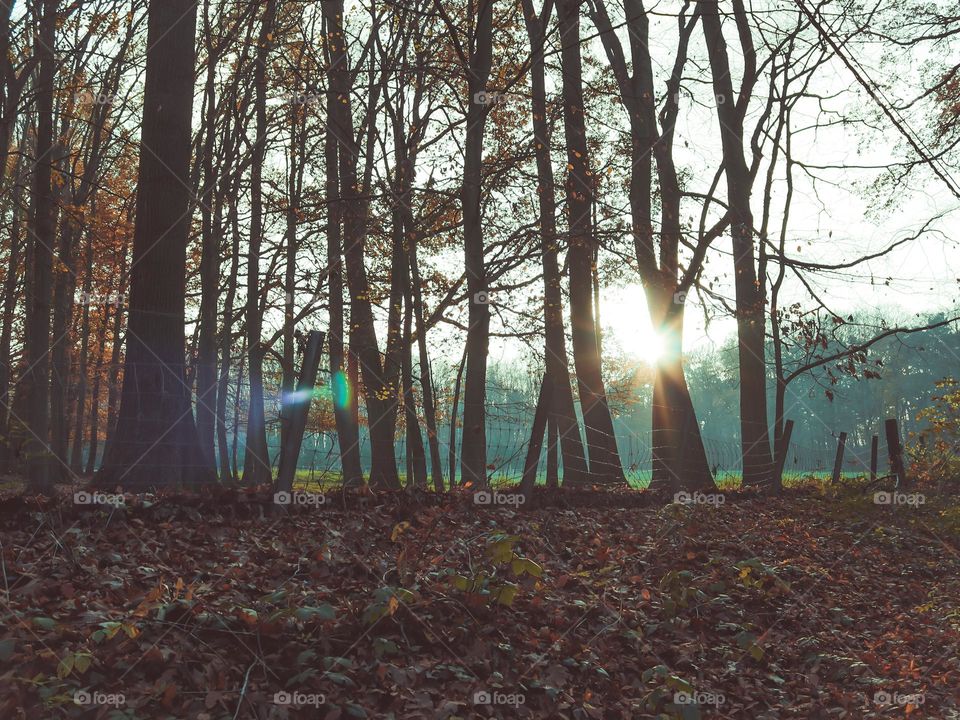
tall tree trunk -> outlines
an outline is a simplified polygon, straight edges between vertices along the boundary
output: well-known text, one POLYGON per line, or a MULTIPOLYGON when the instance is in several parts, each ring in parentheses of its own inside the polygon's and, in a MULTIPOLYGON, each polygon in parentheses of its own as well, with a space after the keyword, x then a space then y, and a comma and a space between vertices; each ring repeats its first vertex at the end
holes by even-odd
POLYGON ((117 422, 117 414, 120 398, 121 349, 123 345, 122 333, 123 329, 123 309, 125 294, 128 289, 128 271, 127 254, 130 247, 126 235, 116 261, 121 268, 120 282, 117 287, 117 295, 118 301, 115 308, 112 331, 112 344, 108 385, 108 408, 104 456, 106 456, 114 438, 117 422))
MULTIPOLYGON (((19 61, 18 52, 10 52, 11 21, 16 0, 0 0, 0 178, 5 178, 5 173, 9 166, 8 159, 14 127, 21 116, 21 100, 24 87, 28 79, 33 76, 36 65, 42 58, 42 53, 31 53, 21 65, 18 73, 15 64, 19 61)), ((28 133, 22 133, 20 152, 25 149, 28 133)), ((21 166, 22 153, 17 159, 17 167, 21 166)), ((30 127, 29 120, 25 126, 30 127)))
POLYGON ((653 466, 651 488, 669 488, 675 492, 685 489, 709 489, 715 487, 710 471, 685 375, 682 358, 683 303, 667 291, 650 286, 647 291, 648 304, 655 319, 655 328, 664 346, 655 371, 652 403, 653 407, 652 437, 653 445, 653 466))
MULTIPOLYGON (((597 350, 598 357, 602 359, 603 347, 603 338, 601 321, 600 300, 599 263, 599 247, 598 245, 593 248, 591 263, 593 321, 595 330, 597 350)), ((591 201, 591 211, 593 219, 592 227, 596 227, 595 201, 591 201)))
MULTIPOLYGON (((228 483, 236 481, 231 472, 229 444, 226 417, 226 413, 229 391, 231 363, 232 359, 230 350, 225 348, 221 340, 220 355, 220 365, 217 381, 216 404, 216 444, 219 476, 221 483, 228 483)), ((223 333, 230 337, 228 330, 224 328, 223 333)))
POLYGON ((568 255, 570 282, 570 306, 575 367, 586 434, 591 477, 598 482, 625 482, 617 448, 612 417, 607 402, 602 376, 597 329, 593 312, 593 260, 595 245, 591 214, 594 184, 588 162, 582 83, 578 0, 558 0, 558 13, 562 50, 564 122, 567 149, 568 175, 566 183, 570 240, 568 255))
MULTIPOLYGON (((71 361, 72 339, 71 334, 75 287, 75 275, 74 244, 80 230, 72 209, 63 213, 60 232, 54 283, 52 325, 50 388, 50 445, 52 453, 58 461, 53 468, 55 477, 63 477, 67 461, 69 380, 71 361)), ((69 193, 63 193, 64 200, 73 204, 77 198, 70 198, 69 193)), ((63 167, 66 161, 62 160, 58 163, 63 167)), ((56 209, 53 224, 56 226, 56 209)))
MULTIPOLYGON (((9 455, 11 463, 19 472, 28 473, 29 443, 30 434, 28 428, 31 411, 31 399, 28 357, 29 350, 26 338, 26 323, 29 318, 28 312, 24 324, 25 338, 19 360, 11 376, 19 379, 14 385, 17 391, 13 393, 8 422, 9 455)), ((34 222, 33 178, 31 173, 31 183, 30 200, 25 213, 28 230, 24 235, 24 272, 23 276, 24 308, 30 308, 34 305, 33 258, 36 242, 34 233, 29 231, 29 223, 34 222)))
POLYGON ((266 349, 262 342, 262 304, 260 299, 259 266, 263 233, 262 168, 265 159, 267 127, 266 102, 266 66, 272 42, 276 12, 276 0, 267 0, 260 28, 254 72, 256 131, 251 168, 251 206, 250 237, 248 242, 246 316, 248 353, 249 403, 243 470, 243 483, 249 485, 259 485, 271 482, 270 458, 267 445, 263 379, 263 363, 266 349))
MULTIPOLYGON (((385 416, 382 421, 390 430, 391 434, 396 435, 397 414, 402 405, 402 379, 401 375, 404 351, 403 342, 403 330, 405 279, 409 277, 408 265, 404 245, 402 214, 396 205, 391 212, 391 264, 387 319, 387 334, 383 365, 384 389, 380 396, 384 404, 385 416)), ((397 187, 393 192, 400 192, 397 187)), ((398 166, 397 173, 401 172, 398 166)))
MULTIPOLYGON (((412 324, 413 318, 412 295, 409 266, 404 252, 404 275, 403 280, 405 301, 403 335, 402 345, 403 349, 401 375, 406 436, 406 446, 408 461, 412 475, 413 486, 425 488, 427 483, 426 457, 416 407, 412 374, 412 324)), ((412 481, 408 475, 408 485, 412 481)))
POLYGON ((426 125, 419 116, 418 110, 423 84, 418 81, 413 100, 413 138, 407 133, 399 112, 393 118, 394 142, 396 159, 398 194, 397 199, 397 209, 400 214, 402 239, 405 260, 406 286, 405 302, 407 308, 412 308, 416 326, 420 379, 433 485, 436 492, 443 492, 444 487, 432 377, 427 348, 421 281, 417 251, 419 240, 419 230, 413 214, 412 206, 413 200, 412 185, 415 174, 418 144, 422 136, 421 128, 426 125))
MULTIPOLYGON (((89 415, 89 439, 88 454, 84 470, 85 474, 89 476, 94 473, 99 449, 99 428, 101 383, 105 353, 106 336, 110 313, 110 305, 104 305, 104 317, 99 325, 102 327, 94 373, 94 380, 91 397, 91 403, 89 415)), ((122 314, 118 304, 114 309, 116 315, 122 314)), ((82 441, 82 431, 77 439, 82 441)))
MULTIPOLYGON (((11 181, 11 188, 8 196, 12 204, 11 213, 10 245, 3 287, 2 314, 2 329, 0 329, 0 474, 7 474, 11 468, 13 445, 11 441, 10 402, 10 384, 13 377, 13 362, 11 356, 12 335, 17 303, 17 280, 24 270, 22 257, 23 241, 21 235, 25 173, 26 164, 22 159, 18 159, 11 181)), ((19 158, 23 157, 25 143, 21 142, 19 158)))
MULTIPOLYGON (((87 231, 84 258, 84 278, 82 288, 84 300, 81 319, 80 334, 81 347, 79 355, 75 417, 73 439, 70 455, 70 468, 77 473, 81 472, 82 448, 84 444, 84 412, 86 408, 86 403, 88 360, 90 340, 90 293, 92 285, 93 267, 93 234, 87 231)), ((103 333, 107 332, 104 326, 103 333)))
MULTIPOLYGON (((780 267, 778 277, 771 287, 771 305, 769 314, 771 322, 771 342, 774 354, 775 398, 773 452, 775 458, 779 458, 781 454, 789 448, 783 448, 783 440, 785 421, 785 405, 787 386, 787 380, 784 369, 783 346, 778 308, 779 292, 785 273, 786 265, 783 261, 783 251, 786 237, 784 233, 781 237, 781 246, 780 267)), ((772 483, 778 483, 782 481, 780 477, 772 477, 772 483)), ((865 411, 861 417, 870 417, 865 411)))
MULTIPOLYGON (((546 373, 542 381, 534 415, 520 486, 520 491, 525 495, 529 495, 532 491, 536 481, 540 457, 543 448, 544 436, 548 426, 549 407, 551 403, 552 390, 550 377, 546 373)), ((553 438, 548 436, 548 445, 553 438)))
POLYGON ((410 245, 409 255, 416 321, 420 379, 431 464, 431 475, 435 491, 444 492, 444 480, 441 462, 436 409, 431 368, 427 348, 426 333, 427 329, 424 322, 420 275, 417 254, 417 235, 412 229, 408 233, 410 245))
MULTIPOLYGON (((449 461, 450 489, 454 488, 457 484, 456 464, 457 452, 457 440, 456 431, 458 423, 458 413, 464 370, 466 362, 466 346, 457 370, 451 410, 449 434, 449 461)), ((463 479, 460 484, 464 484, 463 479)))
MULTIPOLYGON (((228 221, 232 235, 230 268, 226 278, 227 286, 222 317, 222 327, 219 341, 220 365, 218 382, 216 411, 217 417, 217 445, 221 482, 237 483, 238 478, 232 467, 227 425, 227 407, 231 374, 234 310, 238 283, 240 250, 240 235, 237 218, 237 206, 235 200, 227 200, 227 191, 219 195, 218 202, 214 216, 214 224, 219 236, 221 227, 220 216, 223 201, 229 202, 228 221)), ((238 421, 234 415, 234 425, 238 421)))
POLYGON ((485 398, 490 319, 488 289, 484 258, 484 243, 482 221, 483 142, 488 106, 484 101, 491 69, 493 39, 492 20, 494 0, 476 0, 476 25, 474 47, 469 59, 468 76, 468 103, 461 198, 464 230, 464 253, 469 305, 466 347, 466 374, 464 386, 461 461, 462 479, 477 488, 488 486, 486 451, 485 398))
MULTIPOLYGON (((299 130, 298 104, 290 102, 289 110, 290 129, 288 191, 288 205, 286 209, 285 255, 284 276, 284 320, 282 336, 283 360, 281 388, 282 397, 286 398, 295 391, 296 385, 295 360, 296 348, 295 316, 296 266, 298 250, 298 218, 300 207, 304 164, 304 151, 305 133, 299 130)), ((290 418, 284 417, 281 429, 281 448, 286 446, 290 427, 290 418)), ((288 406, 285 399, 284 406, 288 406)))
POLYGON ((246 348, 246 339, 239 355, 240 359, 234 393, 232 435, 230 453, 230 473, 234 483, 238 483, 240 479, 240 468, 238 454, 239 430, 241 421, 240 414, 242 391, 245 378, 246 348))
POLYGON ((201 288, 197 350, 196 390, 197 428, 201 447, 210 466, 216 467, 215 438, 217 398, 217 347, 216 343, 218 299, 219 295, 220 243, 219 227, 215 227, 212 203, 219 209, 219 199, 210 199, 217 186, 214 170, 214 149, 216 133, 216 78, 217 62, 212 51, 212 35, 210 25, 210 0, 205 0, 203 15, 204 36, 206 40, 207 61, 204 95, 204 128, 201 160, 203 176, 199 202, 201 217, 201 254, 199 271, 201 288))
POLYGON ((546 2, 538 20, 531 0, 523 0, 527 32, 532 51, 531 76, 532 112, 535 152, 537 164, 541 252, 544 282, 545 362, 551 390, 548 400, 548 415, 559 430, 565 477, 565 482, 577 483, 587 480, 587 464, 571 388, 563 320, 561 277, 558 258, 558 241, 556 225, 556 204, 551 149, 551 134, 547 114, 544 51, 545 36, 552 9, 552 2, 546 2))
MULTIPOLYGON (((727 187, 734 261, 740 379, 740 405, 743 466, 743 484, 748 485, 764 484, 769 481, 772 469, 767 412, 765 348, 765 299, 758 283, 754 259, 753 216, 750 201, 752 179, 744 157, 743 138, 743 120, 749 93, 738 95, 741 100, 735 101, 726 46, 716 3, 700 0, 698 4, 702 14, 704 32, 712 74, 721 139, 727 187)), ((742 42, 749 42, 749 33, 741 0, 734 0, 734 11, 742 42)), ((747 45, 744 50, 747 58, 752 49, 747 45)), ((744 74, 749 80, 749 66, 744 74)))
MULTIPOLYGON (((51 445, 63 469, 67 471, 67 452, 70 426, 68 409, 71 392, 70 379, 73 351, 74 295, 78 278, 76 271, 76 243, 83 234, 83 213, 88 204, 94 207, 104 150, 104 140, 109 113, 109 103, 94 103, 91 116, 89 144, 84 146, 79 181, 67 180, 60 195, 64 208, 61 222, 58 270, 55 277, 51 390, 51 445)), ((132 21, 128 21, 127 34, 108 69, 104 90, 109 96, 116 94, 122 71, 122 60, 132 37, 132 21)), ((60 159, 58 163, 67 177, 78 166, 70 158, 69 148, 59 144, 60 159)), ((68 137, 70 133, 69 119, 63 118, 60 137, 68 137)))
POLYGON ((52 172, 54 87, 56 66, 54 54, 57 2, 53 0, 43 0, 39 42, 36 48, 40 66, 37 87, 37 138, 33 180, 33 246, 31 276, 32 302, 27 304, 26 342, 28 367, 25 379, 28 389, 29 403, 28 471, 31 492, 49 493, 53 485, 53 469, 49 446, 50 432, 49 399, 50 383, 48 354, 50 349, 51 298, 52 288, 55 202, 51 182, 52 172))
POLYGON ((545 483, 547 488, 557 488, 559 485, 559 461, 560 441, 558 428, 554 420, 548 418, 547 431, 547 451, 546 474, 545 483))
MULTIPOLYGON (((663 132, 658 132, 656 99, 649 45, 649 21, 641 0, 626 0, 624 7, 632 66, 628 71, 624 51, 609 19, 603 0, 596 0, 592 14, 620 93, 620 98, 629 115, 631 135, 631 157, 630 200, 636 258, 646 294, 651 322, 667 347, 655 370, 652 422, 653 432, 653 477, 650 488, 693 489, 712 485, 702 440, 684 375, 682 351, 682 323, 685 292, 679 292, 680 205, 682 197, 672 153, 678 94, 689 40, 698 18, 686 19, 686 3, 680 15, 680 34, 674 63, 660 117, 663 132), (658 265, 652 216, 654 201, 652 162, 656 159, 661 211, 659 261, 658 265)), ((702 261, 693 259, 686 270, 686 278, 696 278, 702 261)))
POLYGON ((676 492, 682 489, 711 489, 715 487, 706 455, 699 424, 685 376, 682 340, 684 307, 682 302, 673 302, 670 292, 652 286, 647 289, 648 304, 655 319, 654 326, 664 348, 656 366, 652 401, 653 409, 652 423, 653 461, 651 488, 669 488, 676 492))
POLYGON ((10 50, 11 19, 15 0, 0 0, 0 180, 5 179, 4 174, 7 168, 7 159, 13 127, 17 116, 19 95, 22 85, 16 83, 10 50))
POLYGON ((216 480, 200 446, 193 415, 190 390, 185 381, 185 340, 186 250, 189 232, 191 128, 195 58, 196 1, 192 0, 151 0, 148 13, 147 57, 139 171, 124 379, 115 438, 94 481, 100 486, 137 489, 174 486, 194 486, 216 480))
POLYGON ((331 377, 331 388, 341 465, 342 480, 345 486, 357 486, 363 483, 360 449, 359 430, 350 408, 351 392, 345 371, 344 355, 345 351, 344 330, 342 237, 341 230, 342 208, 339 191, 338 153, 336 136, 328 129, 325 138, 326 187, 328 207, 327 232, 327 247, 329 302, 328 317, 329 367, 331 377))
MULTIPOLYGON (((351 424, 359 430, 360 427, 359 400, 360 396, 361 380, 358 357, 352 345, 348 345, 346 351, 346 386, 348 398, 347 406, 351 419, 351 424)), ((358 438, 358 448, 360 442, 358 438)))
POLYGON ((370 289, 365 266, 365 246, 369 209, 368 189, 362 186, 357 174, 359 147, 355 137, 350 99, 351 75, 346 49, 346 37, 343 30, 343 0, 331 0, 322 4, 331 61, 328 98, 329 127, 339 141, 339 181, 342 200, 346 275, 350 299, 351 351, 356 353, 364 382, 371 450, 371 485, 386 488, 399 488, 399 483, 394 452, 394 429, 390 421, 391 412, 395 412, 396 399, 387 397, 390 389, 386 386, 372 310, 370 289))

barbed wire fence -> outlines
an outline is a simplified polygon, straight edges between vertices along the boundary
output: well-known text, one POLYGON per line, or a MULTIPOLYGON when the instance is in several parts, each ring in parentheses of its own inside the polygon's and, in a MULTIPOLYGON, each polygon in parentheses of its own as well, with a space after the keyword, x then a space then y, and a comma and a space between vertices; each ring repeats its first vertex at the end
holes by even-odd
MULTIPOLYGON (((529 438, 529 428, 525 431, 512 426, 488 426, 487 458, 491 482, 495 485, 517 483, 522 476, 529 438)), ((340 449, 335 431, 308 433, 302 446, 297 478, 299 487, 336 485, 340 480, 340 449)), ((625 476, 633 487, 646 487, 651 482, 654 446, 651 432, 639 433, 623 430, 618 433, 618 444, 625 476)), ((820 449, 791 443, 784 468, 783 479, 786 484, 810 477, 825 479, 831 477, 833 460, 825 457, 820 449)), ((741 445, 737 442, 704 436, 703 441, 708 463, 718 484, 725 485, 739 482, 741 470, 741 445)), ((860 476, 870 474, 870 448, 847 447, 842 469, 843 476, 860 476)), ((405 437, 398 436, 394 448, 401 477, 407 465, 407 446, 405 437)), ((369 437, 361 431, 360 450, 361 462, 365 472, 370 469, 370 452, 369 437)), ((448 472, 449 444, 445 440, 440 442, 441 464, 446 476, 448 472)), ((272 459, 279 456, 279 437, 271 437, 269 444, 272 459)), ((541 453, 538 478, 541 483, 545 477, 546 448, 541 453)), ((425 442, 424 451, 430 468, 430 451, 425 442)), ((881 444, 881 458, 885 457, 885 447, 881 444)))
MULTIPOLYGON (((489 401, 486 427, 488 475, 493 485, 516 483, 522 477, 535 409, 531 401, 532 387, 503 387, 494 382, 489 390, 496 400, 489 401)), ((313 422, 304 435, 296 470, 295 488, 330 487, 339 484, 342 478, 338 437, 333 425, 328 372, 324 371, 314 393, 313 422), (318 431, 317 424, 328 426, 318 431)), ((615 418, 616 441, 624 474, 630 485, 640 488, 650 485, 655 447, 651 430, 636 430, 627 417, 615 418)), ((243 472, 248 387, 243 378, 231 379, 225 422, 229 457, 217 458, 224 475, 243 472)), ((791 441, 784 464, 783 481, 787 484, 809 477, 830 478, 835 460, 828 441, 816 447, 791 441)), ((708 464, 718 484, 726 487, 739 483, 742 466, 742 449, 738 438, 717 438, 702 432, 702 440, 708 464)), ((267 443, 271 468, 276 471, 281 451, 280 384, 268 382, 265 392, 267 443)), ((867 475, 870 471, 870 446, 846 445, 841 472, 843 476, 867 475)), ((449 401, 438 419, 437 436, 444 476, 448 483, 451 462, 449 401)), ((394 451, 401 480, 405 480, 409 464, 404 412, 398 412, 394 451)), ((370 436, 361 412, 359 446, 362 470, 367 474, 371 466, 370 436)), ((549 442, 544 439, 538 469, 538 482, 545 482, 549 442)), ((420 430, 427 468, 431 467, 432 458, 424 421, 420 417, 420 430)), ((462 432, 458 417, 454 457, 458 477, 462 432)), ((886 457, 886 443, 881 433, 879 456, 883 465, 886 457)))

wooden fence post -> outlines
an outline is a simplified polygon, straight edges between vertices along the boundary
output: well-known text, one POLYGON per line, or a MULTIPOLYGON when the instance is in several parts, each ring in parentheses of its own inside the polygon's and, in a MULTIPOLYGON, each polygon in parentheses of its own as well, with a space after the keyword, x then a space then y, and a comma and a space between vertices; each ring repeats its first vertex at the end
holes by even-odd
POLYGON ((875 482, 877 476, 878 462, 878 457, 879 437, 873 434, 871 442, 870 473, 870 481, 871 483, 875 482))
POLYGON ((834 466, 832 476, 832 484, 837 484, 840 478, 847 434, 846 432, 841 432, 839 436, 834 466))
POLYGON ((903 449, 898 426, 896 419, 887 419, 885 422, 885 431, 891 469, 893 473, 897 478, 897 488, 905 488, 909 486, 909 481, 906 475, 903 459, 903 449))
POLYGON ((785 421, 776 460, 776 466, 773 479, 774 487, 774 493, 778 495, 782 493, 782 476, 786 460, 789 450, 790 441, 794 423, 789 419, 785 421))
MULTIPOLYGON (((535 486, 544 437, 548 424, 548 419, 552 396, 552 383, 549 375, 545 374, 542 382, 533 420, 519 491, 525 497, 529 497, 535 486)), ((551 439, 548 435, 547 439, 548 453, 551 439)))
POLYGON ((292 492, 297 465, 306 425, 311 400, 316 381, 324 338, 324 333, 317 331, 309 331, 300 374, 293 398, 284 398, 284 403, 287 407, 284 413, 290 423, 286 442, 282 448, 277 479, 277 492, 292 492))

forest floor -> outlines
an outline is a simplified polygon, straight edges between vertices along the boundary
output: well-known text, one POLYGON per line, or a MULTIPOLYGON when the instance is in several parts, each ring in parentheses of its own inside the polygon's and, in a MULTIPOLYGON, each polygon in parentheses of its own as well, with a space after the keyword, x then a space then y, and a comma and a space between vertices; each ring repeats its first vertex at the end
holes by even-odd
POLYGON ((649 492, 541 490, 523 507, 506 494, 476 506, 472 493, 306 496, 280 507, 267 492, 224 492, 197 497, 127 496, 124 505, 9 497, 0 504, 0 614, 0 717, 7 718, 482 718, 960 718, 960 506, 933 498, 880 505, 859 486, 833 492, 809 485, 770 500, 744 492, 725 493, 723 501, 666 504, 649 492))

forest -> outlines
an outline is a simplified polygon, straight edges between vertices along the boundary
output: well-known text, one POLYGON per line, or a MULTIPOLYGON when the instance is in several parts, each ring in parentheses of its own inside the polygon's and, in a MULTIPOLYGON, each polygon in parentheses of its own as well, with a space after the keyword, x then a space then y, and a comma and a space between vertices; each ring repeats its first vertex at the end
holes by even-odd
POLYGON ((942 0, 186 0, 0 0, 0 716, 14 718, 257 718, 530 718, 599 719, 960 718, 960 294, 960 5, 942 0))

